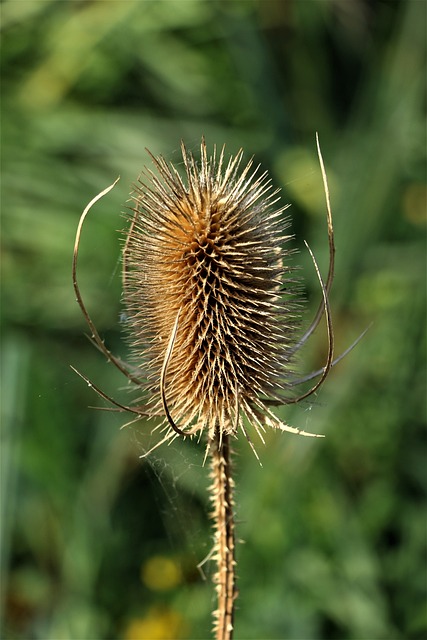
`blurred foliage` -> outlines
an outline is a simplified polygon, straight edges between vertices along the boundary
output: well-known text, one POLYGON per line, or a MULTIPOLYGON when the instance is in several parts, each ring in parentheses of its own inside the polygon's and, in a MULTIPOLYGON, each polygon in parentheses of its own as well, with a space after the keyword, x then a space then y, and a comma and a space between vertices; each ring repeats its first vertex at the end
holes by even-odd
MULTIPOLYGON (((268 432, 265 447, 257 443, 262 469, 243 439, 236 443, 237 514, 242 545, 238 549, 239 596, 236 624, 236 639, 420 640, 427 636, 425 549, 426 434, 425 429, 425 43, 425 3, 416 1, 178 0, 169 1, 5 0, 2 4, 2 383, 2 638, 10 640, 177 639, 210 637, 211 591, 208 561, 199 572, 196 565, 210 552, 210 531, 202 444, 182 442, 158 449, 149 459, 138 459, 157 437, 145 423, 120 430, 124 416, 87 407, 105 405, 67 366, 73 364, 113 397, 127 399, 123 380, 84 337, 85 326, 72 291, 70 267, 76 224, 86 203, 121 174, 121 182, 91 213, 83 234, 79 271, 81 288, 91 313, 111 350, 127 357, 120 322, 119 234, 130 186, 149 159, 144 147, 178 161, 180 138, 196 150, 203 133, 209 145, 226 143, 230 154, 241 146, 267 168, 289 202, 307 290, 307 324, 320 298, 315 274, 302 242, 307 238, 325 272, 328 263, 323 193, 313 134, 319 133, 330 182, 336 230, 337 272, 332 297, 337 345, 344 350, 367 325, 374 324, 360 345, 335 368, 328 382, 313 401, 281 411, 289 424, 328 435, 321 441, 268 432)), ((325 334, 319 330, 302 356, 302 371, 320 367, 325 350, 325 334)))

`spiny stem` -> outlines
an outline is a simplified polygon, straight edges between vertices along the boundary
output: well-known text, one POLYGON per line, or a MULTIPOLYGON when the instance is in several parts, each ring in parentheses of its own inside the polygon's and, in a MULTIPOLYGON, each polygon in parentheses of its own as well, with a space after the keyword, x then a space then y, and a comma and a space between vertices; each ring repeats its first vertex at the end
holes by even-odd
POLYGON ((211 500, 213 504, 212 517, 214 521, 214 558, 216 562, 216 570, 213 580, 216 585, 218 599, 217 608, 214 612, 214 631, 216 640, 231 640, 233 636, 234 602, 236 597, 235 580, 235 551, 233 501, 233 495, 234 483, 231 472, 231 457, 230 436, 217 430, 210 447, 211 461, 211 500))

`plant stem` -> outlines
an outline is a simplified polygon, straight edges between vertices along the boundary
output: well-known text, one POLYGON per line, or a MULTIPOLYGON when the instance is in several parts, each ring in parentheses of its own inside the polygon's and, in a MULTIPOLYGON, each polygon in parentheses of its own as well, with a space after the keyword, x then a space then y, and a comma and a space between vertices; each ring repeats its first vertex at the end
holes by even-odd
POLYGON ((214 558, 216 562, 216 570, 213 580, 215 584, 218 598, 217 608, 214 612, 214 631, 216 640, 231 640, 233 636, 234 602, 236 597, 235 580, 235 551, 233 501, 233 495, 234 483, 231 472, 231 456, 230 437, 217 429, 214 440, 211 445, 211 498, 213 505, 212 517, 214 521, 214 558))

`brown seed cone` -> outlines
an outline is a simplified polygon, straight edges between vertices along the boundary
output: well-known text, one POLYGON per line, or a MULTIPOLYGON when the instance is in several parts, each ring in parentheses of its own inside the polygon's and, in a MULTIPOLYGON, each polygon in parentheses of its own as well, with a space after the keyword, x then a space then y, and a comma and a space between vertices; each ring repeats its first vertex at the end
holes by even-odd
POLYGON ((161 157, 153 159, 157 173, 147 172, 148 184, 140 180, 133 195, 135 204, 124 251, 124 298, 133 353, 144 376, 144 387, 147 392, 147 409, 151 415, 169 415, 169 422, 187 435, 206 428, 209 442, 213 440, 216 429, 225 434, 235 434, 239 426, 244 432, 244 414, 260 434, 266 424, 281 427, 268 405, 285 402, 290 372, 289 363, 299 322, 299 287, 291 267, 284 264, 292 251, 282 246, 292 238, 285 232, 289 224, 282 214, 287 207, 274 208, 278 198, 266 173, 258 176, 251 161, 241 170, 242 151, 224 163, 224 147, 218 157, 215 148, 210 158, 202 139, 200 165, 182 144, 182 151, 186 180, 181 177, 175 167, 161 157))

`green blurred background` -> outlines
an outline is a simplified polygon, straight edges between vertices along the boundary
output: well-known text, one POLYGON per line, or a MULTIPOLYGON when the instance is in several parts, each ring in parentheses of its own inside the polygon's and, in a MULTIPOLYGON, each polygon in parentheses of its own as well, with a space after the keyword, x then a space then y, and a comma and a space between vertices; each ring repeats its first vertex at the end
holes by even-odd
MULTIPOLYGON (((426 637, 425 494, 426 467, 425 396, 425 12, 425 1, 322 0, 31 1, 7 0, 2 3, 2 368, 2 639, 135 640, 209 638, 213 597, 209 563, 203 566, 206 581, 196 567, 210 550, 211 537, 202 444, 177 441, 156 451, 149 459, 139 459, 155 440, 144 422, 122 430, 123 415, 88 408, 106 406, 68 366, 74 365, 114 398, 127 401, 126 383, 84 336, 87 330, 71 289, 71 257, 78 217, 87 202, 121 174, 119 185, 92 210, 83 233, 79 270, 82 293, 106 345, 124 358, 127 353, 120 320, 120 234, 127 197, 142 167, 151 163, 144 147, 178 162, 181 137, 196 153, 201 136, 234 152, 241 146, 269 170, 291 212, 308 301, 304 322, 308 325, 321 296, 303 241, 309 241, 325 274, 328 259, 323 189, 315 149, 315 134, 318 130, 330 182, 336 233, 337 259, 332 301, 338 350, 343 350, 372 322, 373 326, 358 347, 339 364, 315 399, 279 411, 288 424, 326 435, 324 441, 268 432, 265 447, 257 441, 261 468, 242 437, 236 445, 237 533, 246 542, 238 547, 239 598, 236 616, 236 639, 420 640, 426 637)), ((326 344, 324 328, 318 330, 301 357, 302 372, 322 366, 326 344)))

